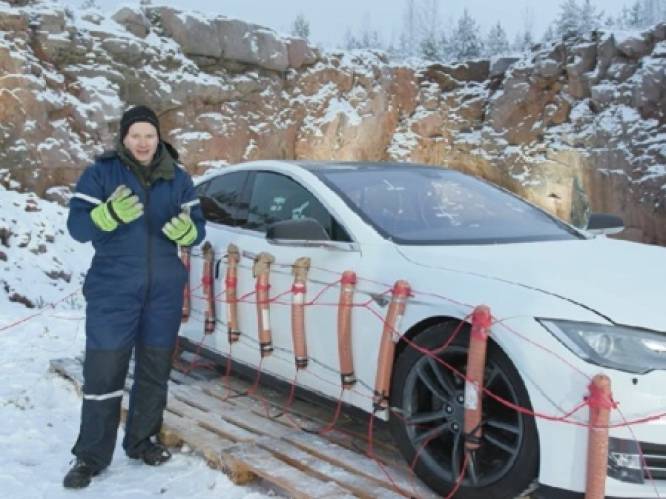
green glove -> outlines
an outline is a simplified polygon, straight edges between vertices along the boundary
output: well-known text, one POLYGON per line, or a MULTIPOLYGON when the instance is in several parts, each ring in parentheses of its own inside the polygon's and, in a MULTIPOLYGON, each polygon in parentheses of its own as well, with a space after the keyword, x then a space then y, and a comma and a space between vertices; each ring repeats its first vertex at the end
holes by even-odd
POLYGON ((119 185, 106 202, 99 205, 90 212, 91 217, 96 226, 102 230, 107 232, 115 230, 119 224, 132 222, 138 218, 143 214, 143 205, 139 200, 138 196, 132 194, 132 191, 124 185, 119 185))
POLYGON ((188 214, 182 211, 178 216, 175 216, 162 227, 162 232, 171 240, 181 246, 189 246, 196 240, 198 232, 195 225, 188 214))

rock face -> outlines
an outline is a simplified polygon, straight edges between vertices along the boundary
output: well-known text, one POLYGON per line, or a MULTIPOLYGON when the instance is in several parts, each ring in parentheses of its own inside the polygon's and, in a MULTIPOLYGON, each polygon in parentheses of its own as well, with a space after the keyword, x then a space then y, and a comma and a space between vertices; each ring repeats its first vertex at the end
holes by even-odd
POLYGON ((638 34, 595 32, 586 37, 545 45, 520 58, 468 61, 453 65, 440 64, 419 68, 398 66, 380 52, 321 53, 302 39, 281 36, 265 28, 222 16, 210 18, 165 7, 122 7, 108 20, 96 11, 73 12, 44 4, 12 5, 0 3, 0 182, 44 195, 70 187, 95 154, 113 145, 120 115, 127 106, 143 102, 159 112, 163 135, 179 149, 184 165, 196 175, 212 166, 254 159, 285 158, 410 161, 446 165, 496 182, 567 220, 583 225, 590 210, 620 213, 628 227, 621 237, 666 245, 666 23, 638 34))

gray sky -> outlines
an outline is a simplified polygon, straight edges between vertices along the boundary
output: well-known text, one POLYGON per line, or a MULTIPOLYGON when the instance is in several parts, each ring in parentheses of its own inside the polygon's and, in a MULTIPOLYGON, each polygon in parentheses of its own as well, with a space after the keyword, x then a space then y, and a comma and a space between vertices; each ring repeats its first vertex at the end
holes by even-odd
MULTIPOLYGON (((153 4, 165 4, 184 10, 197 10, 205 13, 220 14, 241 19, 270 27, 287 34, 295 17, 301 12, 310 23, 311 40, 328 48, 341 45, 347 27, 357 32, 368 18, 371 26, 379 32, 384 42, 400 32, 402 15, 404 11, 406 0, 168 0, 153 0, 153 4)), ((485 35, 489 27, 499 21, 508 33, 510 41, 528 22, 536 39, 540 37, 547 25, 557 16, 561 0, 437 0, 441 21, 445 31, 467 9, 480 25, 485 35)), ((607 14, 617 15, 623 6, 631 4, 634 0, 592 0, 593 4, 607 14)), ((138 0, 121 3, 113 0, 95 0, 105 10, 115 10, 122 4, 138 4, 138 0)), ((60 0, 60 2, 76 7, 82 4, 84 0, 60 0)), ((417 5, 425 0, 415 0, 417 5)))

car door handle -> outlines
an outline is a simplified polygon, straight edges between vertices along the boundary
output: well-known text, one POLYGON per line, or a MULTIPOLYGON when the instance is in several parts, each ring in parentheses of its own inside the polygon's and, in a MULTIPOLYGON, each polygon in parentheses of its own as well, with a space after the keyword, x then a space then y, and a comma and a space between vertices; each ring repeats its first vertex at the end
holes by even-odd
POLYGON ((257 256, 257 254, 244 250, 243 249, 241 253, 242 257, 247 258, 251 260, 255 260, 257 256))

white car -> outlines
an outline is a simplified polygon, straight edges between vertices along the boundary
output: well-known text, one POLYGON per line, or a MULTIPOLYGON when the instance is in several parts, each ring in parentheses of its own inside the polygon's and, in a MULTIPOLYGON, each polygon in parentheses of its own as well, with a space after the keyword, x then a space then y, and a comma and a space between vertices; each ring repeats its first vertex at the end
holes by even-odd
MULTIPOLYGON (((466 471, 458 497, 484 499, 514 497, 538 481, 538 497, 580 497, 585 489, 588 409, 584 407, 560 422, 542 416, 562 417, 585 400, 591 378, 600 372, 609 375, 618 409, 612 411, 606 496, 633 498, 666 497, 666 421, 660 418, 627 426, 621 424, 661 413, 666 407, 666 248, 605 238, 619 225, 612 216, 592 215, 588 231, 576 229, 506 191, 474 177, 443 168, 408 164, 287 161, 261 161, 230 166, 197 186, 207 222, 207 237, 216 252, 215 293, 224 290, 225 254, 231 242, 241 250, 237 287, 240 340, 233 345, 232 359, 254 367, 261 361, 252 261, 264 251, 275 258, 270 270, 272 353, 262 358, 261 371, 290 382, 296 371, 291 320, 292 265, 298 257, 310 257, 305 317, 308 363, 298 374, 299 385, 337 401, 341 391, 338 321, 341 276, 344 271, 356 272, 357 281, 351 320, 351 345, 355 383, 342 394, 345 402, 372 413, 379 347, 392 284, 400 279, 408 282, 412 291, 399 326, 401 338, 395 346, 390 389, 390 409, 376 413, 388 421, 397 444, 409 464, 419 453, 415 471, 432 489, 445 495, 450 492, 463 463, 464 380, 448 367, 465 372, 470 324, 437 356, 443 363, 415 348, 415 344, 432 351, 442 346, 477 304, 489 306, 493 317, 485 373, 485 389, 540 416, 535 418, 489 396, 483 397, 483 438, 466 471)), ((183 324, 180 334, 198 344, 204 335, 200 313, 183 324)), ((223 326, 205 344, 214 352, 225 355, 230 347, 223 326)), ((192 251, 191 286, 199 284, 203 265, 200 251, 192 251)), ((217 306, 217 323, 227 324, 227 307, 217 306)))

